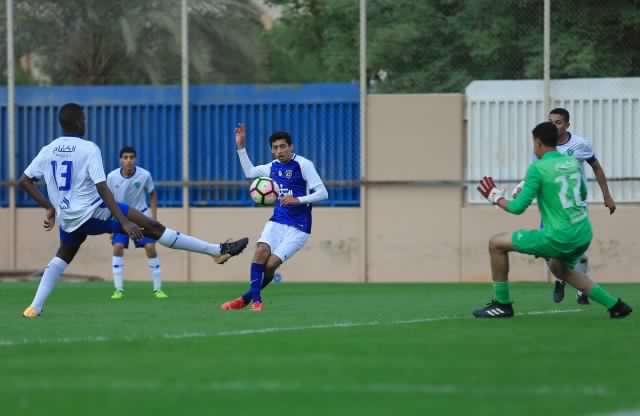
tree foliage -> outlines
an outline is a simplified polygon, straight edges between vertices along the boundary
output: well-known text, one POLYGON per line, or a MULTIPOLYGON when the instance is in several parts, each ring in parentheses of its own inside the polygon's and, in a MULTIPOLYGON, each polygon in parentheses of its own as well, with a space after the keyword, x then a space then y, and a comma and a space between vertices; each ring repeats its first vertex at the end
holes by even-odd
MULTIPOLYGON (((368 72, 371 79, 386 75, 384 82, 377 82, 377 90, 400 92, 459 92, 473 79, 513 79, 542 78, 543 72, 543 2, 536 0, 368 0, 368 72)), ((284 16, 265 38, 269 47, 271 78, 279 81, 295 82, 356 80, 358 75, 358 0, 271 0, 270 2, 284 7, 284 16)), ((636 0, 573 0, 552 2, 552 78, 578 77, 640 76, 640 2, 636 0)))

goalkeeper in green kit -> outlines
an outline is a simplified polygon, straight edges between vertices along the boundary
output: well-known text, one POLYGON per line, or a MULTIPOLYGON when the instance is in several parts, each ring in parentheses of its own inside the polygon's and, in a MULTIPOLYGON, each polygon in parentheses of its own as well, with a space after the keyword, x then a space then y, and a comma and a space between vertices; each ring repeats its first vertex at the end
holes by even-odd
POLYGON ((618 298, 614 297, 584 274, 574 270, 576 264, 588 248, 592 239, 592 231, 586 208, 586 188, 578 161, 573 157, 560 154, 556 149, 558 138, 558 129, 550 122, 543 122, 532 130, 534 151, 538 160, 529 166, 522 191, 513 200, 507 201, 504 196, 504 190, 497 188, 492 177, 484 177, 477 189, 488 201, 510 213, 518 215, 524 212, 536 198, 545 227, 540 230, 517 230, 510 234, 506 233, 497 234, 490 239, 489 246, 492 275, 496 297, 484 307, 474 311, 473 315, 478 318, 508 318, 514 315, 508 284, 509 261, 508 253, 512 251, 550 259, 549 266, 554 275, 587 294, 591 300, 605 306, 608 310, 611 318, 624 318, 632 312, 631 307, 618 298))

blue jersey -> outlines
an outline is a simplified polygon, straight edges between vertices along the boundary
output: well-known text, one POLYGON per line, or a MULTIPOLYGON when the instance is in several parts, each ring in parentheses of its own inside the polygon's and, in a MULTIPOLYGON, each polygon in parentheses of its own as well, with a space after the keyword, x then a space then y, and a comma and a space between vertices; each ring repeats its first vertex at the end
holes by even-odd
MULTIPOLYGON (((306 196, 309 190, 308 183, 303 172, 305 161, 312 165, 311 162, 296 155, 291 160, 283 164, 276 160, 271 163, 270 177, 278 184, 280 191, 280 198, 288 195, 296 197, 306 196)), ((291 226, 300 230, 306 233, 310 233, 312 224, 312 204, 307 204, 293 205, 284 207, 280 205, 280 200, 276 200, 274 211, 270 221, 291 226)))
POLYGON ((280 200, 276 201, 271 221, 293 227, 305 233, 310 233, 312 225, 312 207, 308 200, 311 191, 320 189, 326 194, 326 189, 313 163, 309 160, 296 154, 287 163, 282 163, 276 160, 264 165, 253 166, 248 158, 245 148, 238 152, 246 177, 270 176, 279 187, 281 198, 288 195, 301 199, 301 205, 280 206, 280 200))

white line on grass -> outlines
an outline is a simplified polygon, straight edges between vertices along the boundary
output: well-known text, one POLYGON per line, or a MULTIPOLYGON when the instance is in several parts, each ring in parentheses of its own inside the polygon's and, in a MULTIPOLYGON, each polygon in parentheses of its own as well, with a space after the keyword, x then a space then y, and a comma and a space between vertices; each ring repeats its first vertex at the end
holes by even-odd
MULTIPOLYGON (((474 318, 466 316, 440 316, 406 320, 355 322, 339 322, 306 326, 274 327, 225 331, 211 333, 203 332, 190 332, 171 334, 161 334, 159 338, 170 339, 183 339, 209 337, 221 337, 255 335, 282 332, 294 332, 314 330, 382 326, 392 326, 424 323, 457 320, 469 320, 474 318)), ((31 339, 27 338, 18 340, 0 339, 0 347, 7 347, 36 344, 59 344, 82 343, 94 343, 114 341, 122 341, 129 342, 154 338, 155 337, 135 336, 112 337, 106 336, 88 336, 86 337, 65 337, 45 339, 31 339)), ((582 312, 584 309, 566 309, 562 310, 554 309, 542 311, 534 311, 517 314, 519 316, 547 315, 582 312)))
MULTIPOLYGON (((119 380, 103 382, 91 382, 57 381, 53 383, 45 380, 32 380, 27 383, 18 382, 10 384, 10 391, 22 390, 79 391, 91 391, 162 392, 171 392, 222 393, 226 392, 307 393, 334 393, 408 394, 443 395, 461 394, 470 395, 488 395, 567 396, 610 396, 616 394, 601 385, 494 385, 470 384, 380 383, 360 384, 297 382, 231 380, 196 383, 163 382, 144 380, 119 380)), ((626 413, 615 416, 628 416, 626 413)))

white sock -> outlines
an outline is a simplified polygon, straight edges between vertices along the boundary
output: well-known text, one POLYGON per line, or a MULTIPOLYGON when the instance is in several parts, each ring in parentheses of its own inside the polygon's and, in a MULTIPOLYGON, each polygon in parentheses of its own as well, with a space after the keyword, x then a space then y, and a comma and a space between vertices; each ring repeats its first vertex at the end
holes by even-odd
POLYGON ((192 252, 217 256, 220 255, 220 244, 213 244, 176 231, 169 228, 166 228, 158 241, 162 245, 169 248, 184 250, 192 252))
MULTIPOLYGON (((583 273, 588 277, 590 278, 591 277, 589 272, 588 259, 586 256, 582 256, 576 265, 574 269, 574 270, 578 272, 583 273)), ((584 294, 582 293, 584 292, 578 289, 578 295, 584 294)))
POLYGON ((43 274, 34 298, 31 305, 34 308, 39 312, 41 312, 45 302, 55 286, 57 281, 63 274, 68 264, 63 260, 58 257, 54 257, 49 263, 43 274))
POLYGON ((158 257, 148 258, 148 265, 151 275, 153 283, 153 290, 155 291, 161 289, 161 275, 160 262, 158 257))
POLYGON ((123 289, 124 277, 124 261, 123 257, 119 256, 112 256, 112 273, 114 285, 115 289, 122 291, 123 289))

